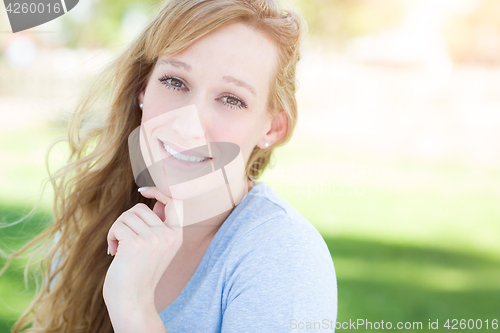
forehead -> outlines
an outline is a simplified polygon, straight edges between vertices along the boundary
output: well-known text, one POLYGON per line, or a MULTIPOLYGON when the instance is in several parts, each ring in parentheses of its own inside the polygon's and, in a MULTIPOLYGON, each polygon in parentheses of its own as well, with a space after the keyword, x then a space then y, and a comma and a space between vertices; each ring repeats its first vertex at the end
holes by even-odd
POLYGON ((273 41, 263 33, 255 30, 249 26, 242 23, 234 23, 217 29, 200 38, 180 53, 173 55, 169 57, 165 56, 161 57, 159 63, 164 59, 172 58, 188 64, 190 68, 183 68, 197 74, 204 73, 215 74, 222 77, 228 75, 251 81, 253 85, 262 85, 262 80, 269 82, 276 70, 277 62, 277 56, 276 47, 273 41))

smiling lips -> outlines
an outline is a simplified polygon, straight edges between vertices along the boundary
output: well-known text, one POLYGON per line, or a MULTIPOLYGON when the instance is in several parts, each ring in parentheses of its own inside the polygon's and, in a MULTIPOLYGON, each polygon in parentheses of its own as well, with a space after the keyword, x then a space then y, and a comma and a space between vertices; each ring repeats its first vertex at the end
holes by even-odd
POLYGON ((162 142, 163 148, 173 157, 178 160, 186 162, 193 162, 198 163, 203 162, 211 158, 209 157, 201 157, 183 154, 174 150, 174 149, 162 142))

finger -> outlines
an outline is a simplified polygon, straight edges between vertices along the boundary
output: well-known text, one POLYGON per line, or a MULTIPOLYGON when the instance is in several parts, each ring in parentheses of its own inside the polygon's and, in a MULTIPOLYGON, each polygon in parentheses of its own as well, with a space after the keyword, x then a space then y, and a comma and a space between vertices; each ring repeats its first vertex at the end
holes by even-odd
POLYGON ((169 202, 165 209, 165 214, 166 218, 164 223, 175 232, 181 239, 183 234, 183 227, 183 200, 173 199, 169 198, 169 202))
POLYGON ((159 201, 157 201, 154 206, 153 208, 153 212, 159 217, 162 222, 165 221, 165 209, 166 205, 159 201))
MULTIPOLYGON (((160 216, 146 205, 142 203, 139 203, 127 211, 131 212, 137 216, 149 226, 151 227, 156 226, 162 226, 165 224, 164 223, 160 216)), ((164 207, 162 203, 158 201, 155 205, 158 204, 162 205, 164 207)))
POLYGON ((119 242, 128 239, 132 239, 137 236, 131 229, 122 223, 117 223, 115 222, 108 232, 107 238, 109 253, 114 256, 117 252, 119 242))
MULTIPOLYGON (((153 234, 151 227, 142 219, 134 213, 129 210, 125 212, 121 215, 117 221, 119 221, 123 223, 133 231, 137 235, 145 239, 149 239, 153 234)), ((156 220, 158 218, 155 216, 156 220)))
POLYGON ((175 248, 180 248, 183 241, 183 237, 182 218, 180 220, 178 212, 180 211, 182 212, 182 200, 173 199, 165 208, 165 224, 170 231, 174 233, 175 248), (180 208, 179 204, 175 205, 173 201, 181 201, 180 202, 180 208))
MULTIPOLYGON (((183 213, 183 200, 174 199, 164 194, 155 187, 141 187, 139 192, 145 197, 149 198, 156 199, 164 205, 164 215, 165 217, 162 221, 168 226, 175 231, 178 236, 182 239, 183 213)), ((157 216, 161 216, 161 212, 156 212, 157 216)))
POLYGON ((158 200, 159 201, 166 205, 169 197, 164 194, 159 190, 155 187, 141 187, 140 189, 139 187, 139 191, 144 197, 158 200))
MULTIPOLYGON (((176 225, 180 225, 183 218, 183 214, 182 201, 180 200, 174 199, 164 194, 155 187, 143 187, 139 189, 141 194, 145 197, 149 198, 156 199, 164 205, 165 205, 164 212, 165 219, 161 220, 164 222, 170 222, 170 228, 176 225)), ((160 216, 159 211, 156 215, 160 216)))

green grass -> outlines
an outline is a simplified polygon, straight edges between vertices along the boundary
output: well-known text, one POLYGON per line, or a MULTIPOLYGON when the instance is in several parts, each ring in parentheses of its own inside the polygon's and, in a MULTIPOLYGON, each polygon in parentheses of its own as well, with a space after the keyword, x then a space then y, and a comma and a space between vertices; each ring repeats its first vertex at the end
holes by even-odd
MULTIPOLYGON (((10 328, 31 301, 35 291, 35 281, 32 275, 28 275, 28 283, 26 288, 24 277, 24 267, 26 263, 26 259, 18 258, 11 263, 8 269, 0 278, 0 332, 5 333, 10 332, 10 328)), ((34 213, 31 217, 11 227, 0 229, 0 242, 2 249, 11 251, 19 248, 43 229, 46 223, 50 221, 51 214, 41 209, 34 213)), ((19 220, 30 212, 31 207, 9 206, 0 205, 0 220, 2 224, 11 223, 19 220)), ((5 259, 0 257, 0 266, 3 267, 6 261, 5 259)))
POLYGON ((428 320, 444 323, 448 319, 492 319, 498 318, 500 305, 500 260, 494 260, 475 255, 426 247, 392 245, 387 243, 349 238, 336 238, 326 236, 325 240, 334 256, 338 281, 339 303, 338 321, 342 322, 352 320, 363 319, 374 322, 384 320, 394 323, 421 321, 427 329, 428 320))
MULTIPOLYGON (((385 157, 363 152, 343 150, 330 143, 306 138, 295 138, 287 145, 276 152, 276 168, 265 172, 263 179, 321 232, 331 252, 337 275, 339 303, 338 322, 361 319, 375 322, 422 322, 425 332, 429 321, 439 320, 441 331, 445 331, 442 326, 447 319, 500 319, 500 222, 500 172, 496 169, 488 169, 448 160, 424 161, 402 156, 385 157), (358 186, 358 193, 349 191, 349 186, 358 186), (341 186, 345 190, 339 195, 341 186)), ((40 183, 45 175, 42 153, 50 141, 61 133, 46 126, 0 133, 0 155, 9 157, 9 163, 1 164, 0 215, 2 220, 11 222, 30 210, 38 197, 40 183)), ((28 305, 34 288, 24 289, 21 267, 23 263, 20 259, 0 280, 0 333, 7 332, 14 319, 28 305)), ((5 246, 18 246, 38 231, 50 217, 50 192, 42 202, 39 212, 28 223, 0 231, 0 245, 5 246)), ((62 156, 63 149, 59 147, 54 156, 62 156)))
MULTIPOLYGON (((37 203, 40 197, 42 181, 48 177, 45 165, 45 155, 50 143, 64 134, 64 129, 60 126, 48 124, 36 125, 25 128, 16 129, 0 132, 0 182, 2 185, 0 191, 0 202, 4 204, 21 205, 29 206, 37 203)), ((56 145, 51 155, 51 172, 61 163, 65 157, 64 153, 65 143, 61 142, 56 145)), ((43 206, 48 207, 51 203, 51 190, 49 184, 42 199, 43 206)))
POLYGON ((500 258, 500 244, 498 236, 500 232, 500 173, 498 169, 490 169, 467 165, 458 161, 424 161, 402 157, 398 159, 370 155, 366 152, 344 151, 331 143, 305 138, 298 138, 278 151, 276 158, 279 164, 265 172, 262 178, 282 197, 311 222, 324 234, 371 239, 393 244, 423 246, 445 249, 467 251, 500 258))

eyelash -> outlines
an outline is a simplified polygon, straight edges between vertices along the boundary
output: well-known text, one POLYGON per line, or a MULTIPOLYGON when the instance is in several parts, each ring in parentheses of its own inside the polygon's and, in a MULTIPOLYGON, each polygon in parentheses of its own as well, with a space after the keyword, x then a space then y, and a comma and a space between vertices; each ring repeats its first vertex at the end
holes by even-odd
MULTIPOLYGON (((176 77, 164 75, 158 79, 162 85, 163 85, 168 89, 172 89, 175 91, 187 91, 188 89, 182 80, 176 77), (168 83, 168 80, 176 80, 180 82, 185 87, 178 87, 174 86, 170 83, 168 83)), ((227 106, 233 109, 249 108, 245 101, 232 94, 227 94, 219 98, 217 98, 217 100, 221 100, 222 103, 227 106), (232 98, 236 100, 241 104, 237 106, 230 104, 221 99, 223 98, 227 98, 228 97, 232 98)))

